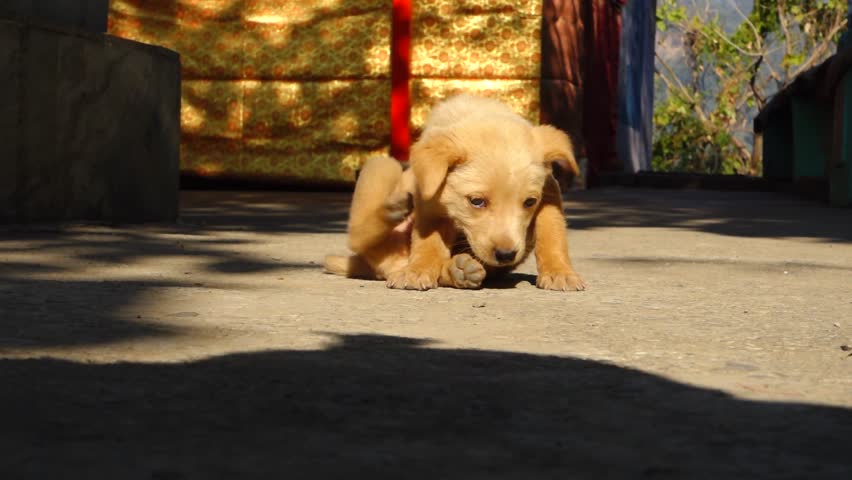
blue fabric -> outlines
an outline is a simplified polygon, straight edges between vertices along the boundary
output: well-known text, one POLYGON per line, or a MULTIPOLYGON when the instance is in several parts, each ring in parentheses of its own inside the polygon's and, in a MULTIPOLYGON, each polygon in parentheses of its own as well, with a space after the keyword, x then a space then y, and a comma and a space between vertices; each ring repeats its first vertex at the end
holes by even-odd
POLYGON ((656 27, 656 0, 629 0, 622 10, 622 29, 620 51, 618 90, 618 119, 616 136, 618 156, 623 165, 624 171, 632 173, 651 170, 653 131, 654 58, 656 27))

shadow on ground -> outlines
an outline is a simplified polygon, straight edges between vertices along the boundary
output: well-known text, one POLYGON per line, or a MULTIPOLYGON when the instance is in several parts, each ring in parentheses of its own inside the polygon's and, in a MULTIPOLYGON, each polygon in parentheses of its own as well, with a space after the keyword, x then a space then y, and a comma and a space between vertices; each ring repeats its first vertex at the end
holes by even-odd
POLYGON ((5 226, 0 231, 0 350, 33 347, 61 347, 99 344, 152 337, 165 337, 179 333, 156 319, 137 318, 135 307, 163 289, 215 288, 216 284, 240 274, 284 275, 295 270, 320 269, 317 263, 285 258, 287 251, 271 251, 272 255, 249 249, 267 240, 242 234, 245 230, 290 233, 306 230, 320 231, 337 229, 332 218, 315 213, 313 204, 263 202, 255 198, 207 192, 213 198, 203 198, 200 205, 189 202, 183 223, 110 228, 98 226, 55 225, 5 226), (182 262, 187 266, 177 271, 169 263, 182 262), (120 278, 128 274, 137 278, 120 278))
MULTIPOLYGON (((730 236, 776 238, 808 237, 834 241, 852 241, 852 209, 831 208, 818 202, 807 201, 781 194, 758 192, 733 192, 630 189, 597 189, 593 190, 566 192, 566 212, 572 229, 590 229, 612 227, 670 228, 699 231, 730 236)), ((190 191, 183 194, 182 216, 184 220, 205 230, 244 229, 288 233, 342 233, 346 231, 350 194, 332 193, 236 192, 190 191)))
MULTIPOLYGON (((566 212, 572 229, 590 229, 612 227, 668 228, 699 231, 729 236, 776 238, 810 237, 833 241, 852 241, 852 209, 831 208, 823 204, 779 194, 760 192, 734 192, 627 189, 595 189, 597 190, 566 192, 566 212)), ((350 194, 330 193, 234 192, 191 191, 183 193, 182 216, 183 220, 204 230, 247 229, 285 233, 342 233, 346 231, 350 194)))
POLYGON ((0 407, 2 470, 10 478, 263 478, 528 478, 850 478, 852 466, 848 443, 852 437, 852 410, 810 405, 745 401, 719 392, 676 383, 658 376, 593 361, 492 351, 433 349, 424 340, 368 335, 333 336, 333 344, 321 351, 272 351, 230 355, 182 364, 84 364, 49 359, 0 361, 0 407))
POLYGON ((184 195, 182 221, 177 224, 154 224, 137 226, 57 225, 3 226, 0 230, 0 350, 32 347, 61 347, 99 344, 153 337, 164 337, 179 334, 156 319, 136 318, 135 306, 160 290, 168 288, 209 288, 216 274, 219 282, 240 274, 284 275, 295 270, 320 269, 317 263, 286 257, 287 251, 270 251, 272 255, 250 250, 270 238, 253 237, 244 233, 328 233, 345 231, 349 196, 315 194, 307 197, 284 193, 191 192, 184 195), (186 262, 186 268, 176 271, 168 265, 173 262, 186 262), (142 278, 120 279, 122 269, 142 278), (157 275, 161 265, 170 276, 157 275), (113 274, 103 275, 108 268, 113 274))
POLYGON ((0 354, 8 349, 13 351, 30 347, 64 347, 102 344, 135 339, 168 337, 179 333, 178 329, 137 315, 133 311, 133 305, 142 300, 143 296, 158 289, 187 286, 176 282, 112 281, 73 281, 21 279, 11 280, 0 276, 0 354))
MULTIPOLYGON (((288 263, 280 258, 260 258, 243 253, 246 246, 257 241, 240 236, 241 232, 273 234, 343 234, 346 230, 350 195, 336 193, 239 192, 192 191, 183 193, 180 224, 82 232, 56 227, 5 227, 0 233, 0 253, 20 251, 23 243, 32 251, 70 249, 78 260, 122 264, 128 264, 152 258, 194 257, 204 263, 204 270, 215 273, 251 273, 299 268, 317 268, 312 264, 288 263)), ((627 227, 694 230, 729 236, 777 238, 806 237, 845 242, 852 241, 852 210, 831 208, 778 195, 762 193, 609 189, 567 193, 567 214, 572 230, 627 227)))
POLYGON ((577 230, 612 227, 644 227, 692 230, 730 236, 775 238, 808 237, 832 241, 852 242, 852 208, 831 208, 822 203, 807 201, 781 194, 758 192, 685 191, 634 189, 602 189, 567 193, 567 213, 571 228, 577 230))
MULTIPOLYGON (((80 347, 135 340, 166 338, 186 334, 180 329, 171 325, 163 318, 148 318, 140 314, 149 302, 158 302, 158 292, 182 289, 188 294, 222 287, 210 282, 205 270, 195 276, 186 271, 182 276, 164 279, 76 278, 63 278, 54 274, 72 272, 76 269, 64 269, 44 263, 0 262, 0 353, 20 351, 33 347, 80 347)), ((255 273, 259 267, 266 272, 274 267, 249 260, 232 260, 221 260, 214 264, 217 270, 230 274, 255 273)), ((320 268, 316 265, 279 262, 274 264, 276 275, 293 269, 320 268)), ((182 311, 176 310, 168 315, 180 315, 182 311)))
POLYGON ((97 225, 53 224, 17 226, 3 226, 0 230, 0 256, 26 254, 27 262, 5 259, 0 264, 0 281, 30 278, 34 275, 57 273, 73 273, 91 264, 122 266, 136 265, 154 259, 164 262, 180 258, 196 260, 195 273, 233 273, 284 272, 288 270, 320 268, 313 263, 288 260, 278 257, 259 256, 246 251, 248 247, 269 240, 249 237, 242 233, 345 233, 348 210, 348 196, 315 194, 308 196, 282 193, 192 192, 184 195, 181 220, 178 224, 118 225, 107 227, 97 225), (72 263, 40 262, 49 254, 60 254, 72 263))
POLYGON ((346 231, 351 194, 333 193, 196 191, 195 191, 186 191, 182 193, 181 217, 184 224, 194 226, 204 230, 241 230, 250 229, 254 231, 288 233, 342 233, 346 231))

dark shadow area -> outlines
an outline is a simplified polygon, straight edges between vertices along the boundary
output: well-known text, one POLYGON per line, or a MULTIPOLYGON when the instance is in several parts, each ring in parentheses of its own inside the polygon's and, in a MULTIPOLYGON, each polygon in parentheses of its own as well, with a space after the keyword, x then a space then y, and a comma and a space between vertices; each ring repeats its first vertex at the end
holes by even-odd
MULTIPOLYGON (((228 192, 185 192, 182 218, 178 224, 154 224, 138 227, 62 224, 49 224, 29 226, 10 226, 0 229, 0 254, 30 252, 35 260, 37 253, 68 252, 68 257, 87 263, 95 262, 110 265, 130 265, 156 258, 165 261, 172 259, 195 259, 202 263, 201 268, 193 267, 193 273, 257 273, 319 268, 316 264, 285 259, 287 251, 277 256, 262 256, 246 250, 263 240, 240 235, 245 232, 280 233, 345 233, 349 202, 349 195, 319 194, 228 192)), ((4 260, 0 265, 0 281, 20 276, 61 272, 60 267, 31 261, 21 262, 4 260)))
MULTIPOLYGON (((308 181, 301 179, 286 178, 254 177, 243 175, 217 175, 212 177, 184 171, 180 175, 180 190, 185 191, 204 190, 227 191, 275 191, 298 192, 334 192, 351 193, 354 189, 354 183, 349 181, 308 181)), ((356 168, 355 175, 356 180, 359 172, 356 168)))
POLYGON ((234 273, 238 274, 249 273, 256 273, 319 268, 318 264, 306 262, 282 262, 270 263, 241 259, 230 259, 212 263, 206 267, 208 270, 223 273, 234 273))
MULTIPOLYGON (((181 289, 206 289, 227 288, 227 277, 211 280, 205 273, 215 272, 229 274, 280 273, 301 269, 319 269, 319 265, 307 262, 259 261, 249 257, 241 259, 209 253, 208 262, 202 271, 176 272, 168 280, 98 279, 88 275, 84 281, 78 277, 64 278, 55 274, 79 274, 78 267, 54 267, 48 263, 0 262, 0 353, 13 352, 30 347, 69 347, 105 344, 139 339, 169 337, 183 334, 180 328, 172 326, 162 318, 148 318, 140 315, 152 301, 156 302, 158 291, 181 289)), ((53 245, 62 245, 64 241, 81 252, 77 259, 87 259, 87 252, 110 264, 108 269, 140 259, 139 255, 149 255, 160 258, 174 253, 167 250, 150 249, 146 252, 139 252, 137 247, 146 246, 139 242, 129 243, 120 251, 100 251, 100 246, 70 238, 54 240, 53 245)), ((116 242, 127 241, 125 235, 116 235, 116 242)), ((176 311, 165 315, 181 313, 176 311)))
MULTIPOLYGON (((151 225, 129 228, 48 225, 2 228, 0 238, 0 347, 84 345, 105 343, 146 336, 172 335, 150 319, 134 319, 126 309, 157 288, 209 288, 228 279, 211 280, 211 274, 283 276, 296 270, 320 270, 319 259, 306 259, 273 249, 255 250, 259 242, 276 240, 251 234, 320 234, 345 232, 350 195, 337 193, 238 192, 184 191, 183 219, 176 225, 151 225), (188 262, 178 279, 125 281, 72 277, 83 270, 147 264, 152 272, 171 261, 188 262), (51 263, 59 254, 69 262, 51 263)), ((653 227, 701 231, 731 236, 775 238, 812 237, 828 241, 852 241, 852 217, 849 209, 834 209, 774 194, 761 193, 689 191, 685 192, 608 189, 567 193, 568 216, 572 230, 619 227, 653 227)), ((588 258, 592 260, 660 266, 683 262, 725 264, 730 261, 715 259, 685 259, 653 255, 645 257, 588 258)), ((793 260, 787 262, 765 263, 736 260, 734 267, 761 269, 852 269, 846 266, 793 260)), ((515 288, 521 283, 535 284, 536 276, 517 272, 487 280, 484 288, 515 288)), ((345 240, 341 237, 341 244, 329 253, 345 251, 345 240)), ((660 249, 665 245, 648 245, 660 249)))
POLYGON ((518 288, 519 283, 526 282, 535 285, 537 280, 537 276, 529 274, 514 272, 509 272, 511 273, 500 274, 487 277, 483 283, 483 289, 511 289, 518 288))
MULTIPOLYGON (((821 204, 795 198, 783 194, 766 192, 728 192, 693 190, 686 191, 609 188, 566 192, 567 214, 571 229, 589 229, 611 227, 650 227, 694 230, 730 236, 775 238, 802 237, 820 238, 829 241, 852 241, 852 210, 831 208, 821 204)), ((251 230, 288 233, 345 233, 351 195, 343 193, 188 191, 182 194, 182 218, 185 223, 202 230, 251 230)))
POLYGON ((181 218, 184 224, 198 227, 202 230, 248 230, 267 232, 294 233, 346 233, 351 194, 335 193, 326 193, 223 191, 184 191, 182 195, 181 218))
MULTIPOLYGON (((28 243, 35 252, 48 252, 52 255, 65 253, 76 261, 67 266, 54 266, 49 259, 42 262, 0 261, 0 354, 5 348, 46 347, 63 347, 102 344, 151 337, 165 337, 182 333, 157 319, 142 318, 135 313, 135 305, 150 300, 159 290, 181 288, 220 288, 229 277, 210 279, 210 273, 237 274, 284 274, 289 271, 322 268, 313 262, 295 262, 274 258, 263 258, 230 250, 222 251, 217 241, 210 245, 203 240, 171 240, 142 232, 109 231, 100 235, 78 232, 30 233, 6 234, 0 238, 0 255, 15 252, 18 248, 6 246, 4 241, 16 240, 17 244, 28 243), (105 270, 119 268, 139 262, 156 271, 156 265, 150 261, 174 261, 186 256, 198 258, 203 262, 201 268, 189 267, 180 276, 180 270, 164 280, 147 280, 97 279, 90 275, 83 281, 78 278, 88 262, 99 262, 105 270)), ((147 276, 144 267, 138 274, 147 276)))
MULTIPOLYGON (((200 265, 191 265, 189 274, 283 272, 290 270, 320 268, 316 264, 309 262, 300 262, 269 256, 261 256, 244 250, 260 240, 215 237, 205 233, 204 228, 196 229, 187 226, 177 227, 164 226, 133 230, 120 229, 57 227, 38 230, 0 231, 0 253, 18 253, 29 250, 33 254, 39 253, 66 252, 67 257, 86 263, 99 263, 107 266, 140 264, 154 259, 161 261, 192 259, 199 261, 200 265)), ((36 274, 66 272, 71 268, 31 262, 4 262, 0 266, 0 281, 36 274)), ((242 229, 232 225, 228 228, 245 230, 252 220, 244 217, 242 229)))
POLYGON ((187 210, 190 220, 178 225, 158 224, 130 228, 55 224, 3 227, 0 231, 0 352, 31 347, 64 347, 103 344, 152 337, 165 337, 181 334, 160 320, 137 317, 134 308, 142 302, 149 302, 157 292, 165 289, 190 288, 226 288, 233 275, 265 274, 269 280, 296 270, 319 269, 320 265, 305 259, 288 257, 288 252, 271 250, 266 255, 251 249, 264 239, 239 234, 245 231, 266 230, 284 233, 306 229, 321 231, 332 224, 331 218, 310 214, 311 203, 271 205, 248 201, 238 204, 222 195, 218 203, 214 201, 187 210), (125 266, 134 278, 117 280, 125 266), (168 266, 171 262, 186 262, 183 271, 168 266), (103 279, 98 278, 98 273, 108 272, 103 279))
POLYGON ((747 401, 716 391, 677 383, 658 376, 595 361, 493 351, 431 349, 425 340, 367 335, 345 335, 320 351, 274 351, 237 354, 180 364, 86 364, 48 359, 0 361, 1 466, 6 478, 125 478, 129 479, 252 478, 750 478, 845 479, 852 475, 849 441, 852 436, 852 410, 801 404, 747 401))
POLYGON ((571 229, 589 229, 613 227, 644 227, 692 230, 729 236, 775 238, 808 237, 831 241, 852 242, 852 209, 837 209, 775 193, 614 189, 567 192, 567 215, 571 229))
MULTIPOLYGON (((482 283, 481 289, 486 290, 510 290, 520 288, 521 283, 526 282, 531 285, 535 285, 537 280, 537 276, 533 274, 529 274, 516 272, 508 273, 493 273, 488 275, 482 283)), ((359 281, 373 281, 385 283, 385 280, 363 279, 359 281)), ((439 287, 442 289, 449 289, 453 287, 439 287)))
POLYGON ((795 261, 769 262, 753 261, 741 259, 734 260, 722 258, 687 258, 663 256, 657 257, 624 257, 590 258, 586 260, 620 264, 634 264, 653 267, 666 267, 679 264, 706 265, 733 267, 748 270, 777 270, 781 269, 812 270, 829 270, 852 271, 852 265, 848 266, 833 265, 822 263, 795 261))
POLYGON ((178 328, 136 315, 133 310, 133 304, 141 299, 144 294, 162 288, 189 287, 193 285, 173 282, 117 281, 36 280, 23 277, 0 276, 0 355, 7 349, 19 349, 29 347, 64 347, 102 344, 135 339, 165 337, 179 334, 178 328))

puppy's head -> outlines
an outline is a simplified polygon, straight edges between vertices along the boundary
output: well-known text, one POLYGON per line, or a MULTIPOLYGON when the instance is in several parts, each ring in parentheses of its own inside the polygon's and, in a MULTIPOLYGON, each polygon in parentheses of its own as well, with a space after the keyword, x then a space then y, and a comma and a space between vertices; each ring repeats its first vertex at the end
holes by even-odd
POLYGON ((548 126, 532 126, 519 118, 501 117, 453 124, 447 127, 429 128, 412 148, 411 163, 417 182, 418 198, 427 205, 440 206, 465 236, 474 254, 482 263, 492 266, 512 266, 522 261, 528 249, 530 225, 541 204, 545 183, 552 170, 552 163, 557 162, 568 171, 578 172, 569 137, 558 129, 548 126))

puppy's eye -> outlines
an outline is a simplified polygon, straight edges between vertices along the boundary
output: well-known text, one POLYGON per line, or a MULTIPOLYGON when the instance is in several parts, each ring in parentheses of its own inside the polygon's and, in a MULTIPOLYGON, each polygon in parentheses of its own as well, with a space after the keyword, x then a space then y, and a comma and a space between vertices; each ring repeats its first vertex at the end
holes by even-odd
POLYGON ((487 204, 487 203, 486 199, 479 197, 473 197, 469 198, 469 200, 472 206, 476 208, 484 208, 487 204))
POLYGON ((530 197, 525 200, 523 204, 525 208, 530 208, 537 204, 537 199, 533 197, 530 197))

